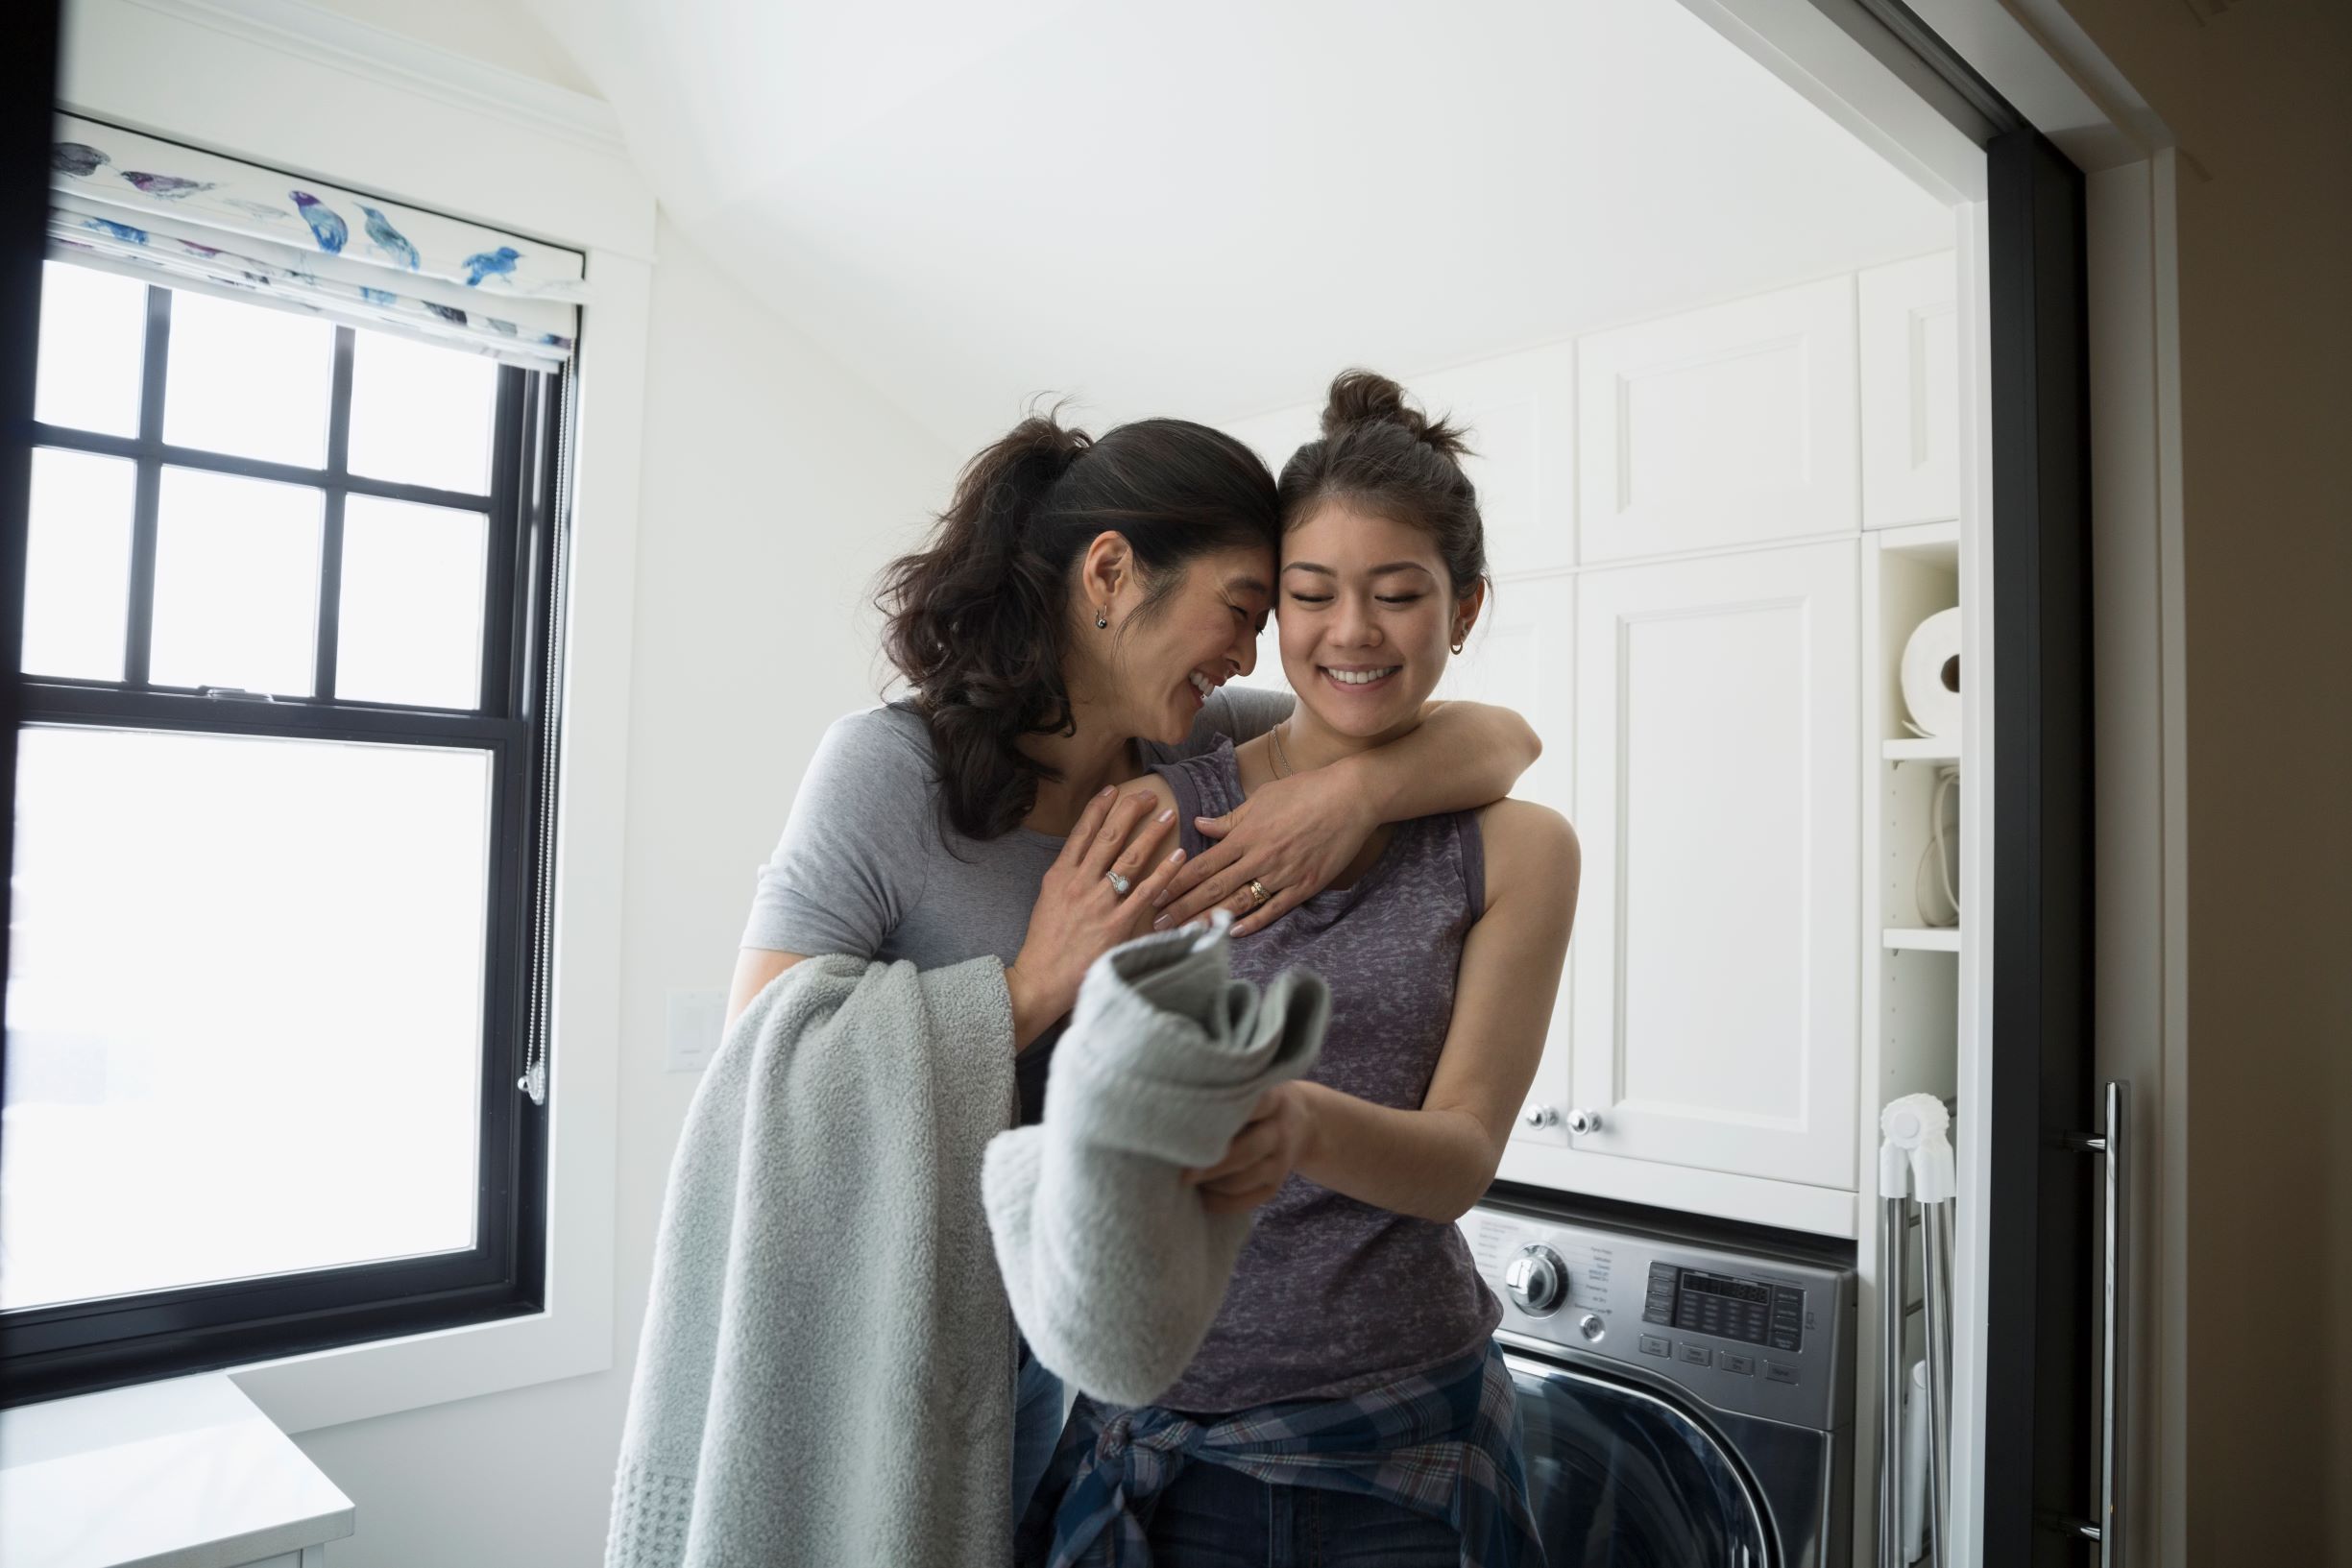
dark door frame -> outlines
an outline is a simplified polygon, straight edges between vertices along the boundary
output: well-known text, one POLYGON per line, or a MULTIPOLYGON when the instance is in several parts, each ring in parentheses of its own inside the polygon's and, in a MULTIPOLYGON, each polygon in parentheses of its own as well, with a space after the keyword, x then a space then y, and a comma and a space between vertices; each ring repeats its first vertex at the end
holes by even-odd
POLYGON ((2095 1123, 2093 1037, 2093 691, 2085 189, 2082 174, 2034 130, 1998 136, 1987 149, 1993 474, 1994 689, 2000 737, 1991 779, 1996 819, 1988 1192, 1984 1432, 2002 1435, 1984 1444, 1982 1561, 2061 1566, 2083 1561, 2088 1544, 2072 1521, 2094 1516, 2094 1239, 2097 1169, 2073 1141, 2095 1123))
MULTIPOLYGON (((0 683, 0 977, 8 973, 18 728, 22 712, 20 663, 41 267, 45 253, 52 112, 60 25, 60 0, 27 0, 12 12, 10 48, 0 51, 0 668, 6 672, 0 683)), ((6 1074, 5 987, 0 985, 0 1082, 6 1074)))
POLYGON ((1991 771, 1993 842, 1989 1104, 1961 1110, 1983 1115, 1987 1162, 1983 1448, 1976 1556, 1981 1563, 2056 1568, 2085 1562, 2092 1545, 2077 1522, 2096 1518, 2094 1274, 2097 1166, 2083 1157, 2082 1133, 2096 1124, 2093 1041, 2093 706, 2086 195, 2083 174, 1901 0, 1812 0, 1881 60, 1900 54, 1923 98, 1985 149, 1989 304, 1993 691, 1998 736, 1991 771))

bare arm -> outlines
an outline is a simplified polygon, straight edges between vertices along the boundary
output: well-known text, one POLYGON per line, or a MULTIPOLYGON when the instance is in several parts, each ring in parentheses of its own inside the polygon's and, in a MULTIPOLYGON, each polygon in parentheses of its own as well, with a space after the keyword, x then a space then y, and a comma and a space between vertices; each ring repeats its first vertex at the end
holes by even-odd
POLYGON ((1504 799, 1541 754, 1541 741, 1528 722, 1514 710, 1486 704, 1453 701, 1425 703, 1418 728, 1392 743, 1334 765, 1369 802, 1374 824, 1405 821, 1443 812, 1474 809, 1504 799))
POLYGON ((1502 802, 1482 815, 1489 882, 1488 906, 1465 941, 1447 1040, 1422 1104, 1413 1111, 1380 1106, 1311 1081, 1285 1084, 1266 1096, 1222 1163, 1197 1175, 1213 1213, 1249 1208, 1270 1198, 1293 1170, 1318 1184, 1385 1210, 1447 1222, 1468 1210, 1492 1181, 1512 1124, 1540 1063, 1571 929, 1581 865, 1574 832, 1557 812, 1525 803, 1502 802))
POLYGON ((1170 925, 1191 920, 1223 903, 1235 913, 1237 937, 1262 929, 1330 883, 1380 824, 1486 806, 1502 799, 1541 753, 1541 742, 1524 719, 1511 710, 1475 703, 1448 702, 1424 705, 1422 721, 1405 736, 1373 751, 1261 786, 1225 817, 1200 820, 1201 831, 1217 842, 1176 876, 1168 902, 1170 925), (1248 885, 1255 878, 1274 895, 1259 909, 1248 885))
POLYGON ((804 958, 805 954, 754 948, 739 949, 739 956, 731 985, 725 1020, 725 1028, 730 1029, 747 1007, 772 980, 804 958))

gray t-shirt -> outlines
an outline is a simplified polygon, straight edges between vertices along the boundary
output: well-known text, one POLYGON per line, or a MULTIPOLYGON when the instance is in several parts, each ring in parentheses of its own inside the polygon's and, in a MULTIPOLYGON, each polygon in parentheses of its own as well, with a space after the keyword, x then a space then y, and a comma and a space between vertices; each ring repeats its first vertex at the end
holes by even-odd
MULTIPOLYGON (((741 947, 805 954, 840 953, 937 969, 989 953, 1009 965, 1020 950, 1042 879, 1064 840, 1019 827, 993 840, 969 839, 946 826, 938 811, 934 753, 927 722, 909 707, 891 705, 846 715, 830 727, 812 760, 776 849, 762 870, 741 947)), ((1138 742, 1146 765, 1183 760, 1262 733, 1290 713, 1289 694, 1228 686, 1211 695, 1190 736, 1176 748, 1138 742)), ((1040 1117, 1051 1035, 1022 1052, 1017 1072, 1025 1122, 1040 1117)))

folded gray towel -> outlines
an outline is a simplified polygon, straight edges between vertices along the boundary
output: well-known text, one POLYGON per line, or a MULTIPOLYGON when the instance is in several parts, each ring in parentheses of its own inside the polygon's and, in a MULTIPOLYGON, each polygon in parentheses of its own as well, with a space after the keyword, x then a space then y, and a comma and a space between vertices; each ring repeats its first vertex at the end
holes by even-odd
POLYGON ((1114 949, 1091 966, 1055 1058, 1044 1122, 994 1137, 984 1154, 982 1194, 1014 1316, 1038 1359, 1080 1390, 1118 1405, 1147 1405, 1176 1383, 1198 1350, 1219 1309, 1253 1216, 1211 1216, 1180 1172, 1217 1163, 1263 1092, 1312 1069, 1330 1015, 1329 993, 1321 978, 1303 970, 1284 974, 1264 991, 1228 977, 1228 939, 1223 922, 1205 935, 1193 928, 1147 937, 1114 949))

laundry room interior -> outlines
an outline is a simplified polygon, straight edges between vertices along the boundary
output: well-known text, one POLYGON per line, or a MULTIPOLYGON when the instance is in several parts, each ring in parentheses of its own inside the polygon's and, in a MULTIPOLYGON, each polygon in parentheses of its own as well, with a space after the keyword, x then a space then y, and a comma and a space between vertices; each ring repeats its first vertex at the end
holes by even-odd
MULTIPOLYGON (((2225 430, 2181 350, 2223 312, 2179 271, 2265 142, 2217 129, 2143 21, 2098 0, 1515 0, 1449 9, 1299 0, 1159 11, 1081 0, 822 7, 696 0, 61 0, 26 267, 26 544, 0 1182, 0 1558, 17 1568, 1325 1562, 1352 1527, 1407 1561, 1811 1568, 2340 1559, 2352 1515, 2322 1484, 2248 1529, 2272 1556, 2216 1557, 2190 1520, 2257 1513, 2187 1331, 2206 1214, 2286 1235, 2249 1163, 2186 1174, 2189 963, 2189 798, 2187 605, 2189 548, 2182 446, 2225 430), (126 966, 124 904, 164 939, 126 966)), ((2296 73, 2340 32, 2278 0, 2263 19, 2199 5, 2194 44, 2296 73)), ((2227 1397, 2300 1437, 2280 1478, 2324 1473, 2352 1394, 2299 1412, 2241 1378, 2227 1397)), ((2300 991, 2257 1021, 2268 1096, 2313 1039, 2300 991)))

